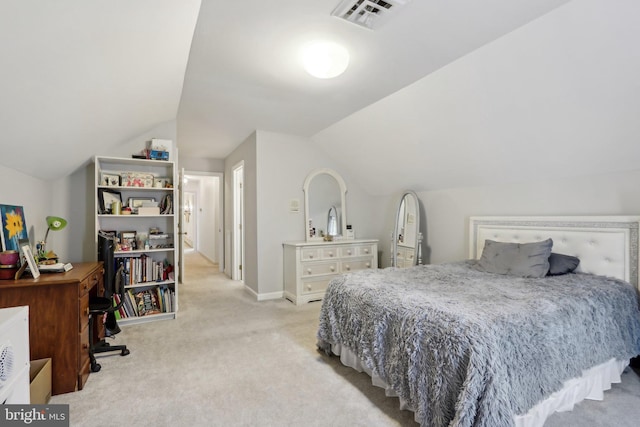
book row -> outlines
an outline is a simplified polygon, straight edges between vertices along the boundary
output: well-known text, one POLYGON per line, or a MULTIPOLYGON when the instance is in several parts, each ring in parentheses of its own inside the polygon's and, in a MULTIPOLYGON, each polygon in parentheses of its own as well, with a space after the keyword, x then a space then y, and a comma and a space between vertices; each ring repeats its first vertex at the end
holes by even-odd
POLYGON ((141 283, 173 280, 173 266, 167 260, 161 261, 157 261, 143 253, 142 255, 134 257, 120 257, 116 258, 116 272, 122 265, 123 269, 123 283, 126 285, 132 285, 141 283))
MULTIPOLYGON (((170 312, 174 312, 175 300, 175 292, 171 289, 165 286, 157 286, 146 289, 129 289, 124 294, 124 301, 120 307, 115 313, 117 319, 133 317, 137 317, 170 312)), ((119 294, 113 294, 113 303, 115 307, 121 302, 119 294)))

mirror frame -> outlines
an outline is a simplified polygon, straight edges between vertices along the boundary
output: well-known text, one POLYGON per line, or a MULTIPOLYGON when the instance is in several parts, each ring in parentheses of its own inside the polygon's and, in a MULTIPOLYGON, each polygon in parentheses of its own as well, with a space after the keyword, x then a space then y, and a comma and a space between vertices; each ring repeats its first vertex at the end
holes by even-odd
POLYGON ((400 199, 396 213, 393 233, 392 238, 392 266, 397 268, 398 240, 398 228, 400 216, 402 209, 402 205, 406 197, 413 197, 417 212, 415 221, 416 235, 414 251, 415 255, 414 257, 413 266, 421 264, 421 255, 422 235, 420 231, 420 208, 419 199, 416 193, 410 190, 406 190, 400 199))
MULTIPOLYGON (((334 170, 326 168, 320 168, 314 170, 307 175, 303 185, 305 208, 305 224, 304 226, 306 241, 322 241, 323 237, 318 236, 310 237, 308 228, 309 220, 309 190, 312 180, 319 175, 326 174, 334 178, 338 184, 341 194, 341 206, 339 218, 340 220, 340 231, 343 238, 346 234, 346 197, 347 187, 342 177, 334 170)), ((327 210, 332 207, 330 205, 327 210)))

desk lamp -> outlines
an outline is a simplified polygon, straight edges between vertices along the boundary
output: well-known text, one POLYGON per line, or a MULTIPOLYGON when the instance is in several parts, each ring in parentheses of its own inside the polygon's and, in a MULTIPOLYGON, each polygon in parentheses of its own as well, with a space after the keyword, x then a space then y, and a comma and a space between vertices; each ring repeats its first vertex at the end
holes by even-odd
POLYGON ((48 227, 47 231, 43 240, 38 243, 38 257, 39 261, 58 258, 53 251, 49 251, 47 254, 46 247, 46 243, 48 236, 50 230, 59 231, 66 227, 67 221, 61 217, 51 216, 47 216, 46 219, 48 227))

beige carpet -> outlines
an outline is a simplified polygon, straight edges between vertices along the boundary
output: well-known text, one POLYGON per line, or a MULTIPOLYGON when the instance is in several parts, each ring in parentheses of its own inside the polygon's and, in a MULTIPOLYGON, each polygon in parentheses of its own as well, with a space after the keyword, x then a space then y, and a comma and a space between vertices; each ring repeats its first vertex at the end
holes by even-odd
MULTIPOLYGON (((342 366, 337 358, 327 358, 315 349, 315 333, 320 303, 311 303, 298 307, 285 300, 257 302, 236 282, 230 281, 196 252, 187 255, 185 284, 180 287, 178 319, 126 326, 113 342, 127 344, 132 353, 124 358, 117 353, 98 356, 103 370, 91 375, 83 391, 53 397, 51 403, 70 403, 71 426, 406 426, 416 426, 411 412, 398 410, 398 399, 385 397, 383 389, 372 386, 369 377, 342 366)), ((623 414, 617 408, 615 397, 602 402, 588 402, 596 408, 580 412, 580 407, 557 425, 564 425, 572 419, 580 420, 582 426, 626 425, 623 419, 638 420, 640 413, 623 414), (616 423, 606 424, 610 418, 594 418, 590 415, 601 411, 600 407, 618 413, 616 423)), ((634 399, 633 393, 640 392, 640 380, 631 372, 615 391, 623 399, 634 399)))

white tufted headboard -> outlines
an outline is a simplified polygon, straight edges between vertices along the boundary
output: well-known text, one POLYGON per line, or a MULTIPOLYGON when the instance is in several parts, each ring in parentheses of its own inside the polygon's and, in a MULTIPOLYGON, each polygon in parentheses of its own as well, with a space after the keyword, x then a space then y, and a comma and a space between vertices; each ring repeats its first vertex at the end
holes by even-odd
POLYGON ((477 259, 481 256, 485 239, 507 242, 519 242, 523 243, 544 240, 550 237, 553 241, 553 252, 576 256, 581 260, 577 271, 623 279, 638 287, 638 276, 639 256, 638 252, 640 216, 573 216, 569 217, 470 217, 470 235, 469 258, 477 259))

